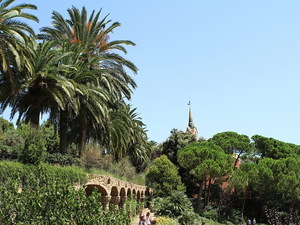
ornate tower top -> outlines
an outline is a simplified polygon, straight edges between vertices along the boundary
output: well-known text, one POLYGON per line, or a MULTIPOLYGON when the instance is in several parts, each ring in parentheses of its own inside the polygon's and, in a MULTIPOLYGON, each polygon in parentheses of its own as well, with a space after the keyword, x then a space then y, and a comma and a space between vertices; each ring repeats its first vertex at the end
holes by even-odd
POLYGON ((189 120, 188 125, 186 131, 188 133, 189 133, 193 134, 197 136, 198 134, 198 132, 196 126, 194 124, 192 116, 191 106, 191 102, 189 100, 188 106, 189 104, 189 120))

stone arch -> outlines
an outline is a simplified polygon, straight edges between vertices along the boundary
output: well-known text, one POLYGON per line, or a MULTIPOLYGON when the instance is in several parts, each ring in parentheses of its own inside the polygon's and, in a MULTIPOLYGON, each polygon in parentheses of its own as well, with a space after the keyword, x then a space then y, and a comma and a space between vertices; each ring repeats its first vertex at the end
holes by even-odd
POLYGON ((150 195, 150 189, 147 187, 145 191, 145 195, 148 196, 150 195))
POLYGON ((116 186, 112 186, 114 187, 111 187, 111 193, 110 191, 111 196, 118 196, 119 195, 118 188, 116 186))
POLYGON ((120 196, 126 196, 126 191, 124 187, 121 187, 120 192, 120 196))
MULTIPOLYGON (((89 176, 89 180, 86 184, 85 189, 87 196, 91 195, 94 189, 100 194, 99 199, 102 202, 104 209, 108 209, 110 205, 114 205, 116 209, 120 207, 124 208, 127 207, 126 199, 127 200, 130 200, 134 198, 138 201, 143 201, 147 194, 151 193, 153 189, 145 189, 147 187, 123 181, 108 176, 102 175, 97 176, 93 175, 94 176, 89 176)), ((131 204, 129 201, 129 205, 131 204)))
POLYGON ((121 209, 122 207, 125 211, 126 207, 126 203, 125 205, 127 198, 126 191, 124 187, 123 186, 120 190, 120 201, 119 205, 121 209))
POLYGON ((120 198, 118 188, 116 186, 112 186, 111 188, 111 192, 110 194, 111 198, 110 202, 112 206, 113 205, 115 209, 118 209, 120 201, 120 198))
POLYGON ((130 188, 128 188, 127 193, 127 197, 130 198, 132 197, 132 193, 130 188))
POLYGON ((97 192, 101 194, 101 196, 105 196, 108 195, 108 194, 105 188, 99 185, 87 185, 85 189, 85 191, 88 197, 89 196, 90 196, 95 189, 97 189, 97 192))

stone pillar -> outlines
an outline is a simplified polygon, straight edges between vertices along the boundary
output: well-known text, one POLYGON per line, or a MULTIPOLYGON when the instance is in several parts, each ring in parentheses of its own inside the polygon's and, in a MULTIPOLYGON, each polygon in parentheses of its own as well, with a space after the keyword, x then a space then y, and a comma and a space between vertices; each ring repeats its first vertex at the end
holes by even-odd
POLYGON ((114 205, 115 210, 118 210, 119 209, 120 197, 118 196, 112 196, 111 199, 110 203, 114 205))
POLYGON ((127 197, 128 203, 128 207, 126 209, 129 216, 131 216, 132 212, 131 211, 131 205, 132 195, 128 195, 127 197))
POLYGON ((138 213, 144 209, 144 200, 143 196, 139 196, 141 197, 136 198, 137 204, 136 213, 138 213))
POLYGON ((120 196, 120 206, 125 212, 126 208, 126 203, 127 197, 125 195, 121 195, 123 196, 120 196))
POLYGON ((109 195, 105 195, 101 196, 101 202, 103 206, 104 211, 105 210, 108 210, 109 209, 109 205, 111 198, 111 196, 109 195))
POLYGON ((140 199, 141 205, 140 210, 144 210, 144 207, 145 197, 142 195, 140 199))

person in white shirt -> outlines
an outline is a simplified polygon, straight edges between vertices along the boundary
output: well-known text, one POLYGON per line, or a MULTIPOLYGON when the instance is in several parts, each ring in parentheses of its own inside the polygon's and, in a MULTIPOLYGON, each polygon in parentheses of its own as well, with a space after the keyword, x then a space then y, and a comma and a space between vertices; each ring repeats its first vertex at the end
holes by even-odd
POLYGON ((145 222, 146 220, 146 225, 151 225, 151 219, 150 212, 147 212, 145 222))

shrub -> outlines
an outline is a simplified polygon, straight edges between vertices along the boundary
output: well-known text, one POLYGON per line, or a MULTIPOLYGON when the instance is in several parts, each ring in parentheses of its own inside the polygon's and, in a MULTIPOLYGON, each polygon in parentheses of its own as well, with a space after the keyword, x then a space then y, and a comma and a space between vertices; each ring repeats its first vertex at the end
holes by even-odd
POLYGON ((164 155, 154 160, 153 164, 146 173, 146 183, 149 187, 153 188, 153 195, 156 196, 160 197, 169 196, 172 192, 177 190, 180 191, 185 191, 185 187, 181 181, 181 178, 178 172, 178 170, 176 166, 167 158, 168 157, 164 155))
POLYGON ((174 219, 167 217, 157 217, 156 220, 156 225, 179 225, 178 221, 175 219, 174 219))
POLYGON ((128 179, 126 180, 132 180, 135 178, 136 174, 136 170, 135 168, 130 161, 128 157, 123 157, 119 162, 112 164, 110 168, 109 167, 109 171, 120 176, 120 177, 124 177, 128 179))
POLYGON ((186 195, 182 192, 178 191, 174 191, 170 196, 163 198, 158 197, 158 198, 153 199, 152 203, 150 203, 154 206, 156 214, 162 216, 166 216, 172 218, 177 219, 179 223, 184 225, 184 224, 188 225, 193 224, 199 219, 198 215, 194 213, 192 206, 192 204, 186 195))
POLYGON ((83 189, 76 191, 71 185, 60 183, 54 183, 41 187, 35 191, 25 189, 20 193, 18 194, 13 181, 11 181, 9 186, 0 186, 0 194, 3 199, 0 202, 0 224, 6 225, 11 224, 104 224, 120 224, 129 225, 130 223, 127 215, 121 210, 117 212, 108 212, 103 210, 102 207, 101 202, 99 202, 99 194, 95 191, 91 196, 87 197, 83 189))
POLYGON ((64 155, 60 153, 55 153, 49 154, 51 153, 46 153, 45 160, 45 162, 52 164, 58 164, 62 166, 70 165, 68 166, 75 165, 80 165, 80 161, 72 156, 73 155, 66 154, 64 155))
POLYGON ((204 217, 209 219, 216 220, 218 219, 218 214, 217 209, 214 208, 210 206, 206 206, 208 207, 205 207, 204 212, 202 214, 204 217))
POLYGON ((95 168, 101 168, 101 163, 100 159, 101 157, 101 153, 100 149, 98 149, 93 146, 89 146, 87 150, 84 153, 81 159, 83 166, 88 169, 95 168))
MULTIPOLYGON (((87 197, 84 189, 77 190, 71 185, 75 182, 86 182, 86 175, 81 169, 74 167, 58 167, 45 164, 37 165, 26 165, 16 162, 2 161, 0 164, 0 194, 1 198, 0 203, 0 224, 6 225, 13 224, 98 224, 102 225, 111 224, 120 224, 129 225, 130 223, 127 213, 121 210, 111 212, 102 210, 102 205, 99 199, 99 193, 94 192, 91 196, 87 197), (19 190, 21 185, 22 191, 19 190)), ((137 206, 133 199, 130 205, 133 213, 137 206)))
POLYGON ((29 127, 28 125, 24 125, 21 129, 21 133, 23 136, 25 140, 25 145, 21 152, 19 156, 19 159, 22 163, 27 164, 33 164, 37 165, 44 161, 45 154, 46 150, 45 145, 45 141, 42 137, 42 136, 41 132, 37 129, 29 127))
POLYGON ((52 183, 63 182, 71 184, 76 183, 84 183, 87 181, 87 177, 85 173, 81 169, 74 167, 58 167, 45 164, 42 164, 38 166, 32 165, 26 165, 16 162, 2 161, 0 164, 0 180, 2 183, 6 183, 10 181, 10 180, 14 180, 21 184, 25 188, 33 189, 39 186, 47 185, 52 183))

